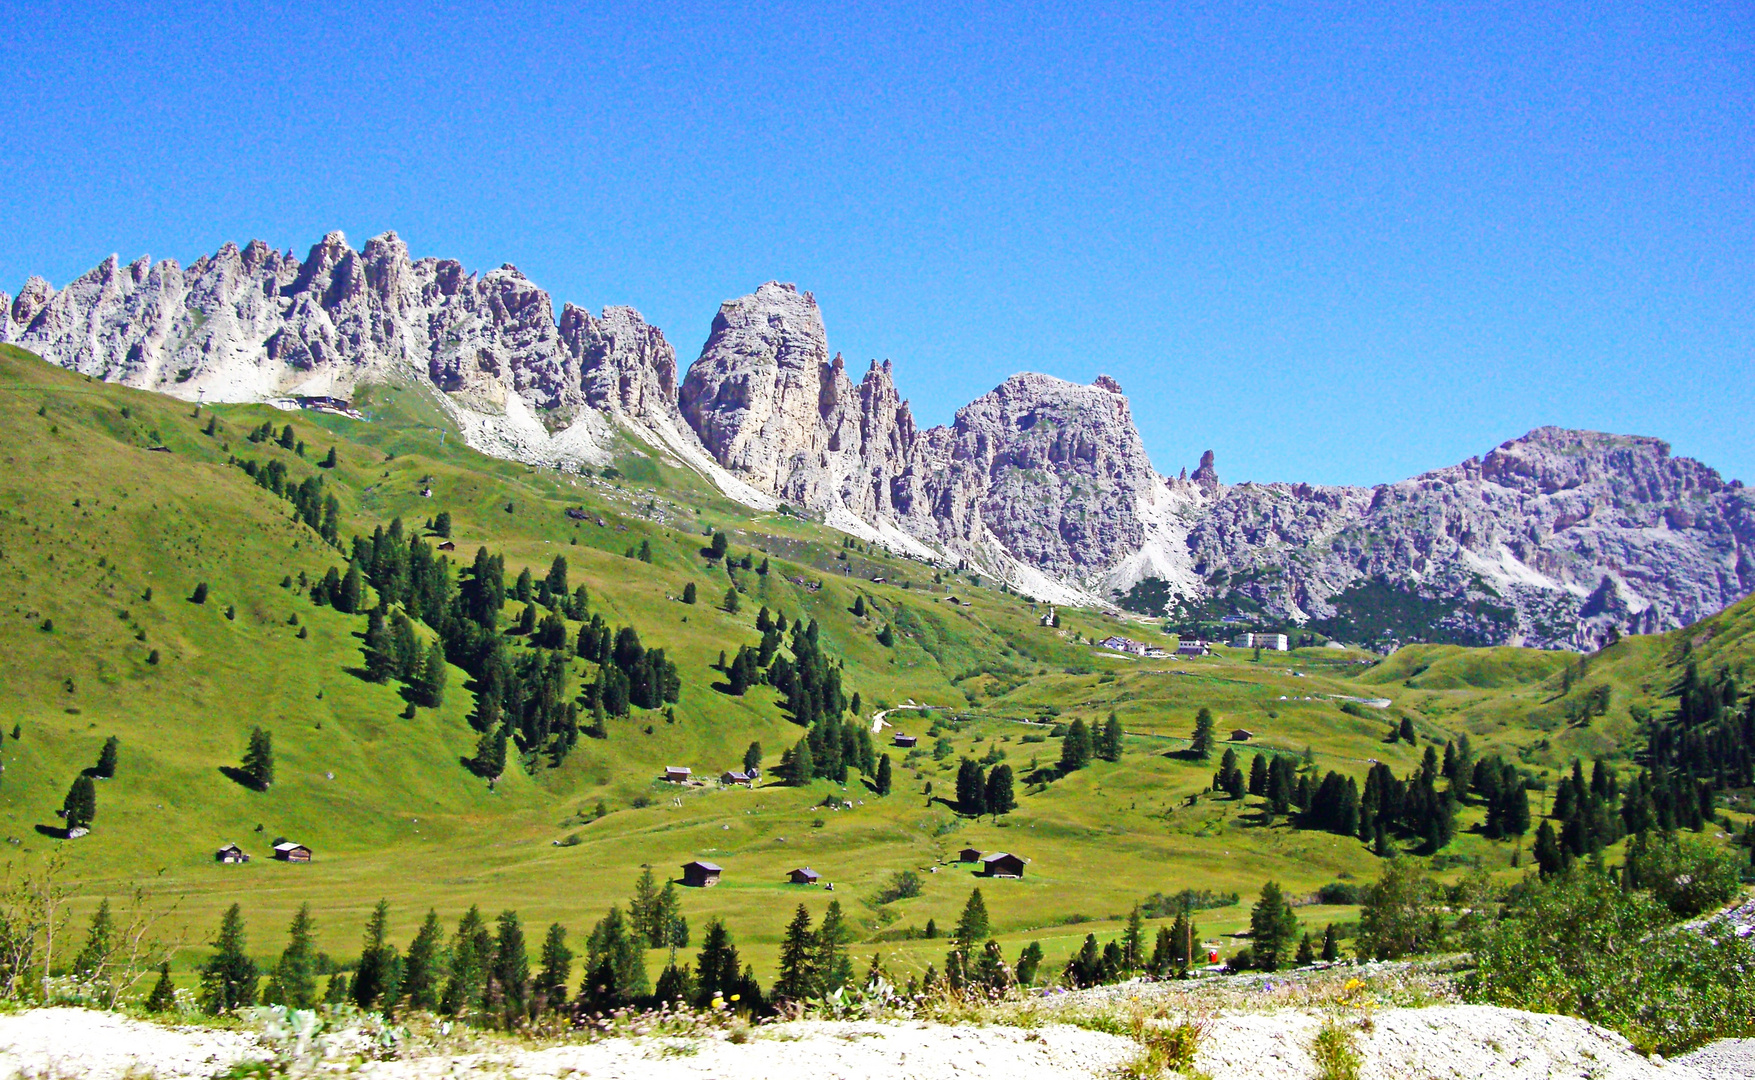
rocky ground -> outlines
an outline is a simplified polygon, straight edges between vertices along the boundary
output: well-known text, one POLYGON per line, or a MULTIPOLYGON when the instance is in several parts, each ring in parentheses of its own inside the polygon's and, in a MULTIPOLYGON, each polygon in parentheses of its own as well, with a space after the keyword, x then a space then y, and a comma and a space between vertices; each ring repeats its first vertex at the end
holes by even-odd
MULTIPOLYGON (((595 1077, 649 1080, 883 1078, 932 1080, 1114 1076, 1141 1053, 1134 1039, 1055 1022, 1034 1027, 811 1021, 772 1025, 737 1043, 720 1031, 695 1037, 616 1038, 542 1048, 498 1043, 397 1054, 378 1061, 359 1053, 360 1041, 342 1038, 318 1072, 414 1080, 476 1076, 527 1078, 595 1077)), ((1620 1037, 1575 1019, 1478 1006, 1385 1009, 1371 1017, 1368 1031, 1353 1022, 1362 1078, 1556 1078, 1705 1080, 1755 1077, 1755 1040, 1730 1040, 1671 1063, 1641 1058, 1620 1037)), ((212 1077, 271 1054, 260 1034, 147 1023, 113 1014, 56 1007, 0 1016, 0 1077, 126 1079, 212 1077)), ((1309 1047, 1325 1015, 1312 1009, 1223 1014, 1209 1020, 1195 1064, 1214 1080, 1302 1080, 1319 1075, 1309 1047)))

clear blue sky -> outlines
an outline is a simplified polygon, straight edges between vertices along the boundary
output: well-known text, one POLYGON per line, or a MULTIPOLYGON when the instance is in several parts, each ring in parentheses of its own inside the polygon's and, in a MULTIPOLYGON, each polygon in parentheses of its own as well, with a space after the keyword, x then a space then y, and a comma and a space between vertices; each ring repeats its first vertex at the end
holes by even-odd
POLYGON ((1171 474, 1213 447, 1224 479, 1382 482, 1453 462, 1545 423, 1657 435, 1730 475, 1755 481, 1755 12, 1749 4, 1449 5, 872 5, 766 3, 748 6, 475 3, 433 11, 389 5, 8 5, 0 214, 0 289, 40 272, 59 287, 112 253, 190 259, 252 236, 304 253, 325 231, 400 232, 414 250, 487 268, 511 261, 562 302, 634 305, 668 333, 685 365, 696 356, 718 303, 774 277, 814 290, 849 365, 888 356, 924 427, 1018 370, 1122 381, 1156 465, 1171 474))

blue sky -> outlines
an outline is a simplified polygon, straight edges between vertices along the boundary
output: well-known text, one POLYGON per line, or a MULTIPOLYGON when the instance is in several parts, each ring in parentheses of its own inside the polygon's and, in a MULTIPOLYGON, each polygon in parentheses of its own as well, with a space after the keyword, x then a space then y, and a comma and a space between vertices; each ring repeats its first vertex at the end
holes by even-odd
POLYGON ((183 260, 253 236, 299 252, 337 227, 355 242, 394 228, 415 250, 485 268, 511 261, 562 302, 633 305, 668 333, 685 365, 696 356, 718 303, 775 277, 814 291, 850 367, 887 356, 922 425, 937 423, 1015 370, 1121 380, 1155 464, 1172 474, 1212 447, 1224 479, 1383 482, 1454 462, 1545 423, 1656 435, 1734 477, 1755 478, 1755 9, 1738 4, 1197 5, 462 5, 455 8, 53 5, 13 4, 0 57, 8 76, 0 218, 0 287, 11 293, 33 272, 61 286, 112 252, 183 260))

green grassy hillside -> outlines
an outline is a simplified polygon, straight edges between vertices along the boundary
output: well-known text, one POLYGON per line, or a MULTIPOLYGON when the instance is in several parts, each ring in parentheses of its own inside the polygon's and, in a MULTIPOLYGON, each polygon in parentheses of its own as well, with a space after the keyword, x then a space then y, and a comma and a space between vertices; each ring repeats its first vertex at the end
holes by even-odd
MULTIPOLYGON (((1462 735, 1540 775, 1587 754, 1631 763, 1638 709, 1661 709, 1684 649, 1703 664, 1747 665, 1750 601, 1682 634, 1625 641, 1590 659, 1525 650, 1410 647, 1385 660, 1330 649, 1143 662, 1088 646, 1109 633, 1156 636, 1155 626, 1063 609, 1060 628, 1040 626, 1037 606, 963 577, 858 546, 806 519, 735 506, 654 449, 630 442, 612 475, 573 475, 487 458, 466 448, 422 391, 383 387, 361 398, 369 421, 245 405, 203 408, 91 381, 0 346, 0 651, 10 662, 0 689, 0 827, 19 861, 63 849, 88 905, 136 880, 178 903, 177 923, 200 942, 228 903, 243 902, 258 953, 270 955, 298 904, 313 903, 324 950, 351 956, 370 905, 387 895, 403 942, 430 905, 450 922, 472 903, 586 931, 650 863, 664 873, 695 857, 724 865, 724 883, 683 898, 693 927, 722 916, 766 978, 789 907, 841 899, 867 941, 902 971, 942 960, 943 943, 907 938, 930 919, 948 928, 977 878, 951 859, 962 846, 1016 851, 1031 860, 1025 880, 981 882, 1003 942, 1043 941, 1052 963, 1150 892, 1242 892, 1245 903, 1204 913, 1203 931, 1234 931, 1246 923, 1248 900, 1270 876, 1302 896, 1335 879, 1370 880, 1379 862, 1359 840, 1262 823, 1258 799, 1236 803, 1207 791, 1215 765, 1184 754, 1197 709, 1212 708, 1223 734, 1247 727, 1249 749, 1310 756, 1317 768, 1361 776, 1377 760, 1406 775, 1427 747, 1462 735), (293 482, 318 475, 339 501, 341 539, 401 519, 411 531, 447 511, 460 563, 484 546, 540 577, 559 554, 608 623, 630 624, 677 662, 684 686, 673 714, 637 709, 551 767, 517 763, 492 787, 460 763, 475 750, 472 684, 454 668, 442 707, 407 710, 397 687, 361 677, 364 618, 319 605, 285 582, 346 566, 342 555, 228 458, 281 462, 293 482), (667 764, 716 776, 760 740, 769 774, 801 734, 767 687, 729 697, 715 661, 759 640, 755 613, 762 606, 820 624, 823 645, 871 714, 909 701, 934 707, 890 713, 895 729, 922 736, 918 753, 895 751, 896 791, 879 799, 865 781, 723 790, 660 784, 667 764), (946 802, 960 756, 1004 758, 1021 776, 1019 809, 998 821, 960 818, 946 802), (1051 725, 1115 712, 1128 732, 1122 758, 1046 782, 1061 747, 1051 725), (62 796, 111 734, 123 744, 118 776, 98 783, 99 814, 89 837, 55 839, 62 796), (266 793, 227 778, 256 724, 273 732, 278 778, 266 793), (770 573, 739 572, 740 611, 721 611, 727 572, 701 554, 714 529, 770 573), (922 896, 881 905, 873 897, 894 871, 921 872, 922 896), (304 867, 268 861, 269 842, 283 835, 312 845, 318 858, 304 867), (292 425, 305 453, 246 438, 264 422, 292 425), (245 867, 215 865, 212 850, 233 840, 258 857, 245 867), (835 890, 783 885, 786 870, 812 865, 835 890), (1579 720, 1576 705, 1601 684, 1610 688, 1606 711, 1579 720), (1419 745, 1384 740, 1404 717, 1414 722, 1419 745), (627 557, 646 542, 652 562, 627 557), (316 465, 333 445, 337 466, 316 465)), ((1442 855, 1511 876, 1513 846, 1464 831, 1442 855)), ((590 665, 573 660, 567 692, 582 691, 590 665)), ((1310 908, 1310 924, 1349 917, 1346 909, 1310 908)))

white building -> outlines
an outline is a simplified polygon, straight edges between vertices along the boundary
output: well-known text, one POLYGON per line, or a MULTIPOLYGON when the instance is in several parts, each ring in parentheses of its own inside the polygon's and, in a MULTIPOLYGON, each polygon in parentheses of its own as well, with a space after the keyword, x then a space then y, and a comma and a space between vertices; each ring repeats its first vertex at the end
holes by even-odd
POLYGON ((1274 651, 1289 651, 1288 635, 1271 633, 1242 633, 1232 641, 1232 648, 1256 648, 1274 651))

